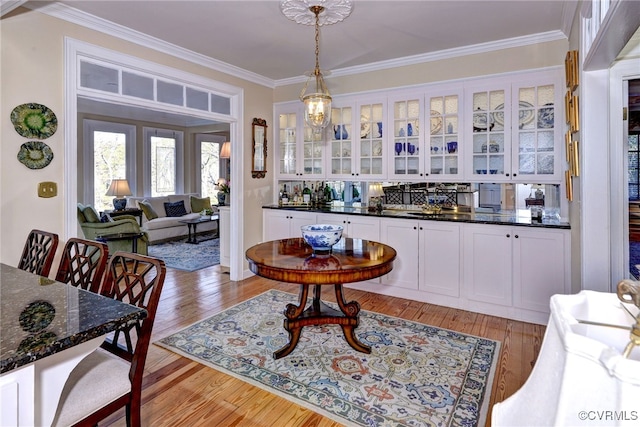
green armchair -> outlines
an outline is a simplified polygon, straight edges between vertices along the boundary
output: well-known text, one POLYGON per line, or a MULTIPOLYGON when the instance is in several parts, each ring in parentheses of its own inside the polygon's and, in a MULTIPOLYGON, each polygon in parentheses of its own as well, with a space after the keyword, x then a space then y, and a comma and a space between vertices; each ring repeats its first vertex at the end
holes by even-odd
MULTIPOLYGON (((114 218, 109 222, 101 222, 97 212, 92 206, 87 206, 77 203, 77 218, 85 238, 89 240, 96 240, 97 236, 108 234, 133 232, 137 233, 142 232, 135 217, 130 215, 122 215, 114 218)), ((112 254, 119 250, 122 251, 131 252, 132 242, 129 240, 108 241, 109 253, 112 254)), ((137 253, 144 255, 148 255, 148 237, 145 231, 143 236, 137 240, 137 253)))

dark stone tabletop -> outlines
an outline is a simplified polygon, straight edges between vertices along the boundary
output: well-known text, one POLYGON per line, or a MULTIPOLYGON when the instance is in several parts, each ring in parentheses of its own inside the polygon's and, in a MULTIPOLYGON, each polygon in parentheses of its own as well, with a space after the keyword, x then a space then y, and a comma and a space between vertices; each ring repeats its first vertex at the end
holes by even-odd
POLYGON ((137 307, 18 269, 4 264, 0 264, 0 373, 5 373, 43 358, 113 331, 124 325, 130 324, 147 316, 146 311, 137 307))

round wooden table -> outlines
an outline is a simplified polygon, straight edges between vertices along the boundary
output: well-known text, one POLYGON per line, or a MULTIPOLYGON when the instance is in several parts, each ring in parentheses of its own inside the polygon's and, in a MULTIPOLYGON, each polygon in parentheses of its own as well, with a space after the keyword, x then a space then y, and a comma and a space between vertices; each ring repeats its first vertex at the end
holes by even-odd
POLYGON ((360 305, 357 301, 345 302, 342 285, 346 283, 369 280, 383 275, 392 270, 396 252, 393 248, 379 242, 348 238, 343 238, 332 248, 332 252, 326 255, 314 254, 312 249, 301 237, 266 242, 253 246, 246 251, 246 258, 253 273, 262 277, 285 282, 300 284, 298 305, 288 304, 284 312, 284 327, 289 334, 289 343, 272 354, 277 359, 286 356, 296 347, 299 340, 302 327, 311 325, 334 324, 340 325, 346 339, 350 346, 361 352, 370 353, 371 349, 356 338, 354 330, 359 324, 360 305), (322 285, 333 285, 340 312, 320 301, 322 285), (306 308, 310 285, 314 285, 313 302, 306 308))

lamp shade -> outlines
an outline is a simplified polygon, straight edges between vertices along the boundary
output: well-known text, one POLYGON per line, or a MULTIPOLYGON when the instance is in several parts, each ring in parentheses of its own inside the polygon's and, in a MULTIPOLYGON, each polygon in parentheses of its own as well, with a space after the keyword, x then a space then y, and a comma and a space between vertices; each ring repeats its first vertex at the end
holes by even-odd
POLYGON ((220 158, 230 158, 231 155, 230 142, 224 142, 221 148, 220 153, 220 158))
POLYGON ((106 194, 108 196, 114 196, 118 198, 132 195, 127 179, 113 179, 108 190, 106 194))
POLYGON ((383 197, 384 195, 382 184, 378 183, 370 183, 369 186, 368 193, 369 197, 383 197))

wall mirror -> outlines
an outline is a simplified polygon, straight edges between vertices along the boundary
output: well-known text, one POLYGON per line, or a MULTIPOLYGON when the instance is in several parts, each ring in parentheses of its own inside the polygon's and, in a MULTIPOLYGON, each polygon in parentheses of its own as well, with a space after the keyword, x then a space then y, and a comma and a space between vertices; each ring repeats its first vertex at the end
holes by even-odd
POLYGON ((266 120, 258 118, 254 118, 252 124, 253 149, 252 154, 252 178, 265 178, 266 174, 267 148, 267 141, 266 134, 267 127, 266 120))

